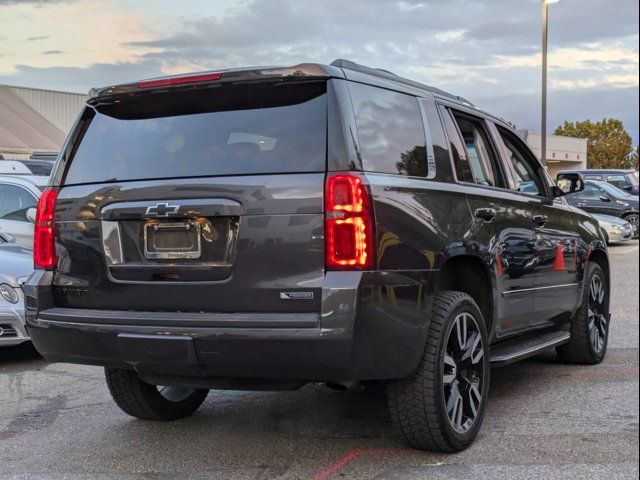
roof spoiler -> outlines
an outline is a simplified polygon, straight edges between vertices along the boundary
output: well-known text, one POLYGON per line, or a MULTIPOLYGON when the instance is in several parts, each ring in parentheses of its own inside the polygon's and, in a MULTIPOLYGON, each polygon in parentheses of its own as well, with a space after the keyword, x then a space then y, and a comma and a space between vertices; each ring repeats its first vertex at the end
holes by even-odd
POLYGON ((160 91, 164 92, 176 89, 186 89, 205 88, 215 84, 237 82, 274 81, 295 81, 314 80, 333 77, 345 78, 340 69, 309 63, 304 63, 288 67, 255 67, 236 69, 227 69, 153 78, 130 83, 91 89, 89 93, 87 103, 93 105, 107 103, 113 98, 117 97, 128 96, 160 91))

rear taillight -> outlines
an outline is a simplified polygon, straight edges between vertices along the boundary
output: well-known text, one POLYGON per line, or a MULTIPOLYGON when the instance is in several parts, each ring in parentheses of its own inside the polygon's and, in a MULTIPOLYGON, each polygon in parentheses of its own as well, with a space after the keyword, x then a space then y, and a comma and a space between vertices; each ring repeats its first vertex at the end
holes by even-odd
POLYGON ((327 270, 371 269, 374 264, 374 223, 372 204, 369 194, 361 176, 353 173, 331 175, 327 177, 325 188, 325 259, 327 270))
POLYGON ((53 269, 57 264, 57 258, 55 250, 55 241, 53 220, 57 195, 57 191, 52 189, 45 189, 39 199, 34 230, 34 267, 37 269, 53 269))
POLYGON ((222 75, 221 73, 206 73, 202 74, 194 74, 168 77, 156 79, 141 81, 137 83, 138 87, 143 88, 149 88, 167 86, 214 81, 221 79, 222 75))

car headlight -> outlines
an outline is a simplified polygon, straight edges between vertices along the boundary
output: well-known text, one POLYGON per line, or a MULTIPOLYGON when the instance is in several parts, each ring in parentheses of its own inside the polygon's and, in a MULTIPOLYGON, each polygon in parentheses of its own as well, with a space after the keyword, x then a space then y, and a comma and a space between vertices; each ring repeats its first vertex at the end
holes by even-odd
POLYGON ((0 295, 8 302, 14 304, 18 302, 19 298, 17 293, 14 288, 7 284, 0 284, 0 295))

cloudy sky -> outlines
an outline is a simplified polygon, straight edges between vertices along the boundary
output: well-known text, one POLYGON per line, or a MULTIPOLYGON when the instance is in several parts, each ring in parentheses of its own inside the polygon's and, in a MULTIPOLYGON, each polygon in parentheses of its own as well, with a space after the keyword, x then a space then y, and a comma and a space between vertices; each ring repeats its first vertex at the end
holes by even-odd
MULTIPOLYGON (((176 1, 144 0, 44 0, 36 1, 0 0, 0 83, 85 92, 91 87, 123 82, 165 74, 252 65, 293 64, 308 61, 328 63, 339 57, 386 69, 467 97, 478 105, 516 123, 518 127, 539 131, 541 0, 185 0, 176 1)), ((639 140, 638 0, 562 0, 550 7, 549 129, 566 120, 621 118, 637 144, 639 140)))

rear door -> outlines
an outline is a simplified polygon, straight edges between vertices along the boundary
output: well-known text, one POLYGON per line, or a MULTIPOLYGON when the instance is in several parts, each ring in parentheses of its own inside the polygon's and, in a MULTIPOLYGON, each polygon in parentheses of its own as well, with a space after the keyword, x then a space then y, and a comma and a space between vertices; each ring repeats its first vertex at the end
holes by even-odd
POLYGON ((509 189, 506 176, 499 161, 499 156, 485 120, 470 113, 444 107, 442 111, 453 154, 458 182, 466 187, 468 202, 472 213, 475 217, 475 228, 478 248, 494 268, 497 318, 495 328, 496 340, 527 330, 533 309, 533 296, 531 292, 535 285, 535 236, 532 225, 531 207, 529 199, 509 189))
POLYGON ((255 312, 318 311, 324 271, 323 226, 323 191, 326 163, 327 123, 327 81, 291 84, 258 83, 134 96, 121 102, 86 108, 77 129, 78 139, 61 165, 64 170, 56 208, 56 219, 59 262, 54 281, 54 298, 57 306, 121 310, 213 312, 255 312))

